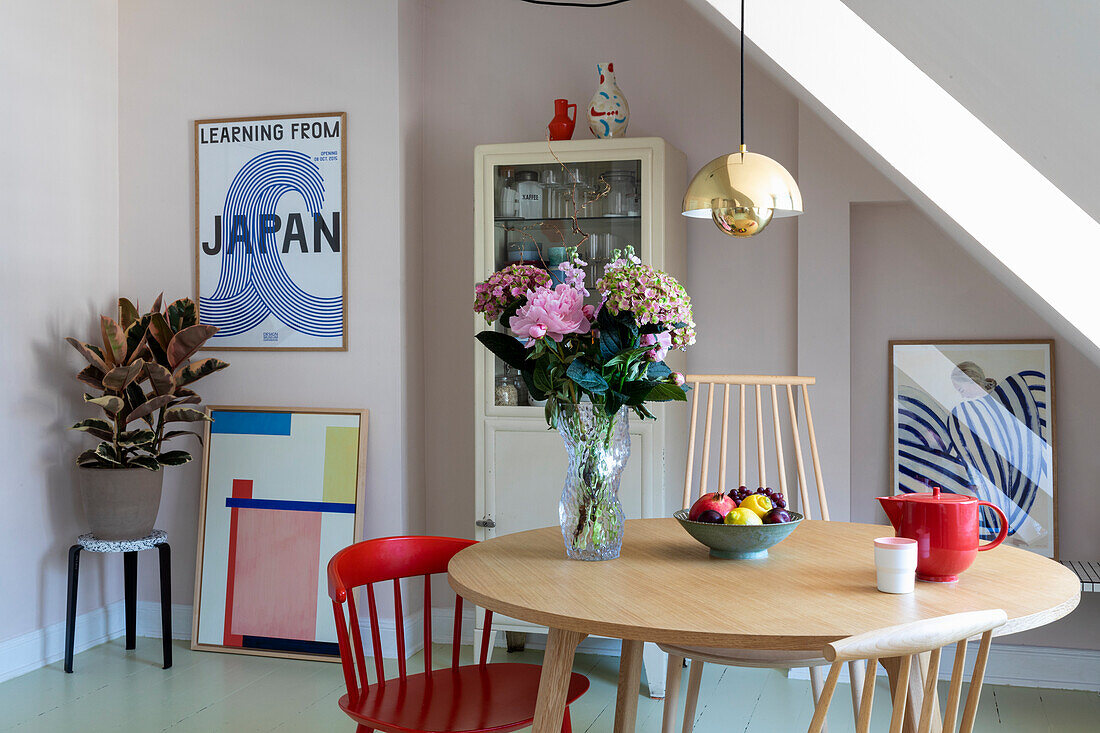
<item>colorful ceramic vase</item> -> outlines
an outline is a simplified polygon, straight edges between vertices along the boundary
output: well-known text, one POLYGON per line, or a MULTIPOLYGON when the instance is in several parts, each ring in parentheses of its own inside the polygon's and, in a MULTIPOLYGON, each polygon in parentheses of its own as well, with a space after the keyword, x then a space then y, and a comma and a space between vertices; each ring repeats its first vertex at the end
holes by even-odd
POLYGON ((598 138, 609 138, 625 136, 629 117, 629 108, 626 100, 615 81, 613 63, 597 64, 599 75, 599 86, 592 98, 588 112, 589 127, 593 135, 598 138))
POLYGON ((555 116, 548 125, 549 137, 550 141, 561 140, 568 140, 572 138, 575 129, 577 105, 569 103, 567 99, 555 99, 555 116))

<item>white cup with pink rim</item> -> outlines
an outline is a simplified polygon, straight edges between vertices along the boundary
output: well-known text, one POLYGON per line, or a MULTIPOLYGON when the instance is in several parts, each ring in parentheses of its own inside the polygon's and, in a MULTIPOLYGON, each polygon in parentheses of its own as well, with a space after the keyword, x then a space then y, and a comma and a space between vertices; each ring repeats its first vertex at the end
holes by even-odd
POLYGON ((913 539, 901 537, 882 537, 874 539, 874 551, 878 590, 886 593, 901 594, 912 593, 914 590, 917 559, 917 542, 913 539))

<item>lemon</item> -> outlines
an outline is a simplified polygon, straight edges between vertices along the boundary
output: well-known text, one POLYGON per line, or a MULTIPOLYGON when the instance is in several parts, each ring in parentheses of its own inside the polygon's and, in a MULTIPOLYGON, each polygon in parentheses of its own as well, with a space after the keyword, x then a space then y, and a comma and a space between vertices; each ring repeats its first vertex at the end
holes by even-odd
POLYGON ((752 494, 744 499, 737 508, 751 510, 757 517, 762 519, 764 515, 773 509, 773 505, 769 497, 761 494, 752 494))
POLYGON ((746 508, 734 508, 724 517, 724 523, 734 525, 762 525, 762 520, 753 510, 746 508))

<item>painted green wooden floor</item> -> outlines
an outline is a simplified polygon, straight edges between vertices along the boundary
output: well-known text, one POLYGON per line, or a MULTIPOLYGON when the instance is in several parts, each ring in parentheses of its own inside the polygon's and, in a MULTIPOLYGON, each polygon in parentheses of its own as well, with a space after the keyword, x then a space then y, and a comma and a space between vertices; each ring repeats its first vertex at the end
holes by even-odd
MULTIPOLYGON (((174 668, 160 670, 160 641, 142 638, 135 652, 125 652, 121 638, 77 655, 74 675, 63 674, 61 662, 0 684, 0 730, 42 733, 126 731, 186 733, 277 731, 289 733, 352 733, 355 727, 336 706, 343 686, 339 665, 189 651, 185 642, 176 642, 174 668)), ((807 681, 789 680, 777 671, 706 666, 696 728, 700 732, 787 733, 806 730, 811 714, 811 700, 807 681)), ((1100 697, 1096 693, 993 686, 984 689, 976 732, 1069 733, 1100 730, 1100 697)), ((592 688, 572 709, 576 733, 612 731, 618 658, 580 655, 575 668, 592 679, 592 688)), ((849 687, 840 685, 828 723, 832 732, 852 731, 849 687)), ((639 699, 638 731, 659 732, 662 704, 644 697, 639 699)), ((874 730, 885 730, 889 714, 884 682, 879 679, 874 730)), ((541 652, 532 651, 509 655, 499 649, 497 661, 541 661, 541 652)), ((410 671, 422 668, 419 654, 410 663, 410 671)), ((435 659, 448 659, 447 647, 440 647, 435 659)))

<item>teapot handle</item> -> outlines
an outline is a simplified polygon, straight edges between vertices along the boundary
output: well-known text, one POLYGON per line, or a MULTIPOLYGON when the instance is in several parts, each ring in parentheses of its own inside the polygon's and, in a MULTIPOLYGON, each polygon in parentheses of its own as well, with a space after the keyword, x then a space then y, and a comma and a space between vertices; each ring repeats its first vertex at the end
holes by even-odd
POLYGON ((577 104, 571 104, 573 103, 567 105, 567 115, 570 111, 572 116, 569 116, 570 121, 575 123, 576 119, 577 108, 577 104))
POLYGON ((979 500, 979 507, 984 505, 992 509, 999 516, 1000 528, 997 537, 985 545, 979 545, 978 550, 983 551, 988 550, 1002 543, 1007 536, 1008 526, 1008 522, 1006 517, 1002 510, 990 502, 979 500))

